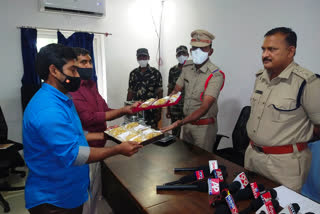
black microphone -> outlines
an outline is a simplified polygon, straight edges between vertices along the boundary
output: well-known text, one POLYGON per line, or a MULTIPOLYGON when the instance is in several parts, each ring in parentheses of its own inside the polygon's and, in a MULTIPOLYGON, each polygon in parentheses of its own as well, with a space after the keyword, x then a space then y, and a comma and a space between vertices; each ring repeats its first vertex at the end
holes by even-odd
MULTIPOLYGON (((204 165, 202 166, 195 167, 183 168, 174 168, 174 172, 189 171, 207 170, 210 170, 208 165, 204 165)), ((222 170, 220 171, 226 171, 226 167, 223 165, 218 165, 218 168, 222 170)))
MULTIPOLYGON (((267 206, 271 205, 269 204, 270 205, 264 204, 256 211, 256 214, 265 214, 269 213, 267 206)), ((279 202, 275 199, 272 199, 271 202, 274 209, 275 213, 278 213, 280 208, 279 202)), ((270 207, 269 208, 270 210, 270 207)))
MULTIPOLYGON (((251 202, 249 206, 245 209, 242 211, 238 213, 241 214, 245 214, 249 213, 253 211, 256 212, 260 207, 264 205, 264 202, 260 194, 260 197, 259 197, 251 202)), ((274 189, 270 189, 269 191, 271 195, 271 198, 274 199, 277 197, 277 193, 274 189)))
POLYGON ((224 203, 217 205, 215 208, 215 214, 231 214, 231 212, 227 204, 228 203, 224 203))
MULTIPOLYGON (((240 190, 236 192, 233 196, 234 200, 237 201, 246 200, 254 198, 254 197, 251 187, 250 189, 250 185, 247 186, 247 187, 249 186, 249 188, 240 189, 240 190)), ((260 184, 258 184, 258 188, 260 192, 265 190, 264 185, 260 184)))
MULTIPOLYGON (((190 183, 197 180, 196 172, 194 172, 194 173, 190 175, 186 175, 175 181, 169 182, 164 184, 164 185, 168 185, 183 184, 190 183)), ((203 172, 203 177, 207 177, 211 175, 209 171, 209 169, 204 169, 202 170, 203 172)))
POLYGON ((298 213, 299 209, 300 211, 300 207, 297 203, 293 203, 291 204, 290 204, 284 207, 279 213, 280 214, 294 214, 298 213))
POLYGON ((189 185, 160 185, 156 186, 156 190, 158 191, 165 190, 181 190, 179 191, 188 190, 192 190, 202 192, 208 192, 208 186, 207 182, 198 182, 197 184, 189 185))

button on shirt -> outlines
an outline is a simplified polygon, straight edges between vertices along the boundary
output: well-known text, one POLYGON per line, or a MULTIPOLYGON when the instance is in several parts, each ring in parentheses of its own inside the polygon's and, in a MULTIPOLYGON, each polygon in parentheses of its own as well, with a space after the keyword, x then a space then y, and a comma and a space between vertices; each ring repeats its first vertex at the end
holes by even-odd
POLYGON ((82 126, 72 101, 69 97, 50 85, 44 83, 41 89, 37 92, 29 103, 24 113, 23 126, 23 133, 24 155, 26 163, 29 169, 28 177, 26 182, 25 191, 26 208, 28 209, 41 204, 47 203, 64 208, 74 208, 79 206, 85 202, 88 198, 89 176, 89 168, 87 164, 75 167, 74 163, 77 158, 79 151, 79 147, 88 148, 88 144, 83 133, 82 126))
POLYGON ((313 136, 313 124, 320 124, 320 112, 319 108, 320 104, 320 79, 316 77, 313 73, 301 67, 293 61, 289 66, 276 77, 270 81, 268 73, 265 69, 258 72, 251 101, 251 112, 247 127, 248 135, 252 141, 259 145, 268 146, 273 146, 293 144, 299 142, 306 142, 313 136), (297 102, 297 97, 301 84, 305 79, 307 82, 302 94, 301 102, 301 106, 295 110, 297 102), (276 109, 281 109, 281 111, 276 109))
MULTIPOLYGON (((201 93, 204 91, 205 83, 207 79, 211 73, 219 68, 208 60, 201 68, 197 70, 195 66, 191 60, 187 61, 182 70, 182 73, 177 81, 177 85, 184 88, 185 92, 184 104, 184 108, 183 110, 185 115, 189 115, 196 110, 199 109, 202 104, 200 97, 201 93)), ((220 89, 223 83, 223 75, 219 72, 215 72, 209 82, 206 90, 204 94, 213 97, 217 100, 220 93, 220 89)), ((217 101, 212 104, 212 105, 206 114, 201 118, 209 118, 213 117, 216 119, 218 111, 217 101)))

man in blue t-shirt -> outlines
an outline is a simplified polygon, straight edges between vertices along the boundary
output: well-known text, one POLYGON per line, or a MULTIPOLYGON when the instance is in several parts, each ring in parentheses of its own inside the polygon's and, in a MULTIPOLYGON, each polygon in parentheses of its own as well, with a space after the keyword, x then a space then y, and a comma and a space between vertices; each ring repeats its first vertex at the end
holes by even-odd
POLYGON ((111 156, 119 154, 130 156, 137 152, 141 145, 135 142, 124 142, 113 147, 95 148, 88 146, 87 140, 100 140, 104 138, 103 133, 89 133, 85 136, 77 113, 73 103, 68 94, 68 92, 76 91, 80 85, 80 79, 76 65, 76 56, 72 48, 67 47, 57 44, 51 44, 42 48, 37 56, 36 65, 36 70, 40 77, 44 82, 41 88, 34 96, 29 103, 24 113, 23 124, 23 139, 25 160, 29 170, 25 188, 25 195, 26 207, 31 214, 45 213, 82 214, 82 204, 88 199, 89 177, 89 171, 88 164, 99 161, 111 156))

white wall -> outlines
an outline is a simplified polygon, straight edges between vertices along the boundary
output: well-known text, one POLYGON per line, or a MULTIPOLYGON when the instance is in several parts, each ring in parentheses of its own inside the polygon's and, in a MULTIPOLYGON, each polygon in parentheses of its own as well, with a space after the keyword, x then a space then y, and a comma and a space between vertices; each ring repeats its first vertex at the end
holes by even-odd
MULTIPOLYGON (((213 45, 215 51, 211 59, 216 64, 226 73, 226 83, 219 99, 219 133, 230 135, 242 106, 249 104, 249 98, 252 91, 255 72, 262 67, 261 60, 261 46, 264 34, 273 27, 282 26, 292 27, 298 35, 298 44, 296 61, 307 68, 317 73, 320 66, 318 50, 320 49, 320 26, 318 22, 320 18, 320 1, 316 0, 301 1, 297 0, 271 0, 267 1, 245 0, 238 1, 212 0, 167 0, 164 4, 161 47, 163 64, 160 69, 163 76, 164 87, 166 91, 168 71, 171 66, 177 63, 175 56, 175 48, 181 44, 189 45, 191 31, 198 28, 206 29, 216 35, 213 45)), ((21 140, 21 123, 22 117, 20 99, 20 91, 22 72, 22 63, 20 47, 20 33, 16 26, 24 25, 109 32, 113 34, 105 39, 106 49, 108 96, 108 102, 111 107, 120 107, 125 99, 128 83, 128 76, 130 71, 137 66, 135 55, 136 49, 140 47, 148 47, 151 57, 151 65, 156 66, 157 38, 151 16, 153 14, 156 26, 159 22, 160 0, 107 0, 107 14, 105 18, 99 19, 38 12, 38 0, 0 0, 0 22, 1 26, 0 43, 2 52, 1 56, 0 103, 4 111, 9 127, 9 135, 12 139, 21 140)))

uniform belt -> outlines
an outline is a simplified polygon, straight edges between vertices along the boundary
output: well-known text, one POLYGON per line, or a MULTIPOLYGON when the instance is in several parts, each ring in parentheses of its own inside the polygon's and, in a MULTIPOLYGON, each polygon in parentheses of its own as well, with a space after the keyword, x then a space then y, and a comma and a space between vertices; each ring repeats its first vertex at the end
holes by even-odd
POLYGON ((206 125, 211 124, 215 122, 215 119, 213 118, 207 118, 203 119, 200 119, 196 121, 190 123, 193 125, 206 125))
MULTIPOLYGON (((250 141, 250 143, 253 149, 259 152, 261 152, 267 154, 284 154, 293 153, 294 149, 292 144, 288 145, 278 146, 273 146, 269 147, 263 146, 258 146, 252 141, 250 141)), ((307 142, 298 142, 300 143, 296 143, 296 144, 298 151, 302 151, 308 147, 307 142)))

